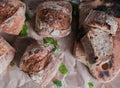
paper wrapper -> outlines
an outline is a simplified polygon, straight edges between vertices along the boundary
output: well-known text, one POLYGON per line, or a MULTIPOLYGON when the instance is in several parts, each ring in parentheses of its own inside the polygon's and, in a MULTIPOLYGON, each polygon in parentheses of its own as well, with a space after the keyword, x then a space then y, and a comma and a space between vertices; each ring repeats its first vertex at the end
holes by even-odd
MULTIPOLYGON (((93 82, 94 86, 94 88, 120 88, 120 74, 112 81, 108 83, 104 84, 99 83, 96 79, 92 77, 90 73, 88 71, 87 67, 75 59, 72 54, 75 31, 76 30, 75 26, 75 22, 73 22, 74 27, 73 25, 72 31, 70 35, 64 38, 59 39, 58 41, 61 48, 61 51, 57 54, 60 59, 64 62, 68 69, 68 74, 64 75, 58 72, 56 76, 57 79, 62 80, 62 82, 63 86, 60 88, 89 88, 88 86, 88 82, 93 82)), ((15 55, 14 62, 17 64, 13 67, 9 66, 8 67, 1 75, 0 73, 0 88, 41 88, 41 85, 38 84, 31 80, 28 75, 21 71, 20 71, 19 67, 19 63, 21 55, 22 55, 25 50, 26 46, 33 42, 34 42, 34 40, 30 38, 27 38, 23 37, 19 38, 18 36, 11 36, 10 34, 8 38, 8 35, 1 33, 1 34, 9 43, 15 47, 16 47, 17 52, 16 53, 16 57, 15 55), (13 43, 16 41, 18 43, 13 43)), ((36 6, 42 1, 40 0, 26 0, 27 5, 29 6, 33 6, 31 8, 32 10, 27 12, 29 13, 31 17, 33 17, 35 10, 36 6)), ((42 38, 37 35, 33 30, 33 24, 31 27, 29 22, 27 25, 29 25, 29 33, 28 37, 33 37, 34 39, 41 40, 42 38)), ((52 82, 45 88, 57 88, 56 85, 52 84, 54 83, 52 82)), ((30 7, 26 8, 28 9, 30 7)))

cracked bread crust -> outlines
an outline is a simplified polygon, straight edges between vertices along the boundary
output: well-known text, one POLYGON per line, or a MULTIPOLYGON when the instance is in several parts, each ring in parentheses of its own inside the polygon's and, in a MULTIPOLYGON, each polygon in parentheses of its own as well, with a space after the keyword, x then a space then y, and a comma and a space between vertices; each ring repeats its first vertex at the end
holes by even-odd
POLYGON ((18 35, 22 29, 23 25, 24 25, 25 15, 25 8, 26 10, 25 4, 19 1, 9 1, 8 4, 5 5, 5 7, 0 7, 0 12, 1 10, 0 17, 0 31, 10 34, 14 35, 18 35))
POLYGON ((21 59, 20 66, 21 70, 28 74, 31 78, 33 80, 37 83, 41 84, 41 86, 46 86, 54 77, 58 71, 58 69, 60 65, 61 61, 60 60, 56 58, 56 56, 49 51, 45 46, 38 42, 34 43, 29 46, 28 47, 25 52, 21 59))
POLYGON ((36 18, 35 31, 40 35, 44 37, 63 37, 69 34, 71 30, 72 13, 72 8, 70 4, 71 3, 69 3, 65 1, 47 1, 43 3, 38 6, 36 13, 36 18))
MULTIPOLYGON (((21 62, 20 66, 24 72, 28 73, 29 74, 36 74, 34 73, 41 71, 39 70, 43 69, 46 63, 43 62, 45 61, 43 61, 45 57, 49 54, 49 51, 43 46, 38 45, 40 44, 35 43, 29 46, 28 47, 26 50, 26 51, 23 56, 21 62)), ((45 60, 46 62, 46 59, 45 60)))
MULTIPOLYGON (((108 7, 110 13, 107 13, 105 9, 106 9, 104 5, 107 5, 101 1, 102 2, 96 2, 101 0, 94 0, 96 1, 88 0, 83 0, 87 2, 80 3, 82 4, 79 7, 80 18, 79 19, 80 25, 79 27, 81 31, 84 35, 81 36, 83 36, 82 39, 80 38, 85 51, 86 56, 88 57, 83 60, 81 58, 83 56, 79 56, 80 58, 82 60, 78 60, 80 61, 89 67, 89 70, 92 75, 99 81, 103 83, 109 82, 115 78, 120 71, 120 66, 119 62, 120 58, 119 52, 120 52, 119 46, 120 46, 119 42, 119 38, 118 34, 120 34, 119 31, 118 27, 120 22, 118 18, 115 18, 118 16, 113 17, 113 13, 119 16, 118 13, 120 13, 116 11, 116 13, 113 11, 116 10, 118 10, 116 5, 116 9, 109 6, 108 7), (102 8, 100 8, 96 6, 104 7, 102 8), (99 10, 102 9, 103 9, 103 11, 99 10), (100 9, 96 9, 96 7, 98 8, 100 9), (109 9, 109 7, 111 8, 113 9, 109 9), (86 60, 85 62, 83 61, 86 60), (82 12, 84 13, 81 13, 82 12), (99 48, 96 48, 97 47, 99 48), (99 53, 100 52, 102 53, 99 53)), ((108 4, 108 5, 112 5, 113 4, 108 4)))
POLYGON ((84 24, 83 24, 85 28, 88 27, 94 27, 99 28, 103 30, 112 34, 113 35, 115 35, 118 28, 118 24, 112 17, 108 15, 104 12, 101 11, 91 10, 89 14, 84 21, 84 24))
MULTIPOLYGON (((96 22, 96 19, 94 22, 90 22, 92 23, 91 25, 88 20, 88 23, 89 26, 87 27, 89 30, 84 36, 81 40, 87 57, 87 60, 85 61, 89 61, 91 65, 93 66, 89 68, 91 73, 92 73, 94 77, 98 79, 99 81, 103 83, 111 81, 117 74, 118 71, 115 71, 116 67, 114 66, 115 64, 114 62, 116 58, 114 58, 114 53, 113 53, 114 48, 114 44, 113 44, 114 42, 113 37, 116 36, 116 32, 118 27, 116 26, 117 27, 113 30, 111 27, 113 26, 115 22, 113 20, 113 24, 109 26, 105 25, 100 25, 105 23, 103 22, 106 22, 106 19, 103 19, 105 20, 99 19, 103 21, 101 21, 101 23, 96 22), (111 31, 110 29, 111 28, 111 31)), ((103 16, 104 18, 104 15, 103 16)))

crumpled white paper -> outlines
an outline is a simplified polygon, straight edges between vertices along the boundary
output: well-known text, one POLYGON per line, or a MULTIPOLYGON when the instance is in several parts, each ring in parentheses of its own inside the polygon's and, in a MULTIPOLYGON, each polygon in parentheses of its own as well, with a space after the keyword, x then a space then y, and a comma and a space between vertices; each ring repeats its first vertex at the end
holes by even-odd
MULTIPOLYGON (((88 82, 93 82, 94 86, 94 88, 120 88, 120 74, 112 81, 109 83, 104 84, 100 83, 95 79, 92 77, 88 71, 88 70, 85 65, 84 65, 78 61, 72 56, 72 52, 74 39, 74 30, 76 30, 76 28, 74 26, 72 33, 68 36, 64 38, 59 39, 58 41, 61 48, 61 50, 58 54, 59 58, 65 63, 69 71, 67 75, 63 75, 58 72, 56 76, 59 80, 62 80, 63 84, 64 85, 60 88, 89 88, 88 86, 88 82)), ((0 88, 41 88, 41 86, 30 79, 28 75, 21 71, 20 70, 18 67, 19 65, 19 59, 17 57, 19 57, 19 53, 14 59, 15 63, 16 61, 16 66, 13 67, 9 66, 8 66, 7 70, 0 74, 0 88)), ((29 5, 33 7, 32 11, 28 11, 28 12, 32 18, 34 14, 33 10, 35 11, 34 7, 35 8, 41 1, 42 0, 26 0, 27 5, 29 6, 29 5)), ((32 28, 29 23, 27 23, 29 26, 29 37, 32 37, 37 40, 41 40, 41 36, 40 38, 33 30, 33 26, 32 28)), ((19 36, 13 37, 15 36, 9 36, 9 39, 6 35, 2 34, 1 34, 3 37, 13 45, 14 45, 13 41, 19 36)), ((57 88, 56 85, 55 86, 52 82, 45 88, 57 88)), ((22 41, 18 44, 24 45, 25 42, 22 41)), ((20 50, 24 47, 21 47, 21 49, 19 48, 20 50)), ((28 6, 27 9, 29 8, 28 6)), ((19 41, 18 38, 17 40, 19 41)), ((20 45, 16 45, 18 46, 20 45)))

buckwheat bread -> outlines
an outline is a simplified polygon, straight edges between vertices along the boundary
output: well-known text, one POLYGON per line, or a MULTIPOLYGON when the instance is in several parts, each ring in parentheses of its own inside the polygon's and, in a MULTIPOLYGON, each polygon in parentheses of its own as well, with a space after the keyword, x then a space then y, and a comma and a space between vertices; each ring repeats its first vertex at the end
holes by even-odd
POLYGON ((17 0, 13 1, 8 1, 4 6, 0 7, 0 31, 10 34, 14 35, 18 35, 22 29, 23 25, 24 25, 25 15, 25 11, 26 9, 25 4, 19 1, 15 1, 17 0))
POLYGON ((65 1, 48 1, 41 3, 38 7, 36 13, 35 29, 35 30, 40 36, 47 37, 62 37, 66 36, 71 32, 71 28, 72 14, 72 7, 70 3, 65 1))

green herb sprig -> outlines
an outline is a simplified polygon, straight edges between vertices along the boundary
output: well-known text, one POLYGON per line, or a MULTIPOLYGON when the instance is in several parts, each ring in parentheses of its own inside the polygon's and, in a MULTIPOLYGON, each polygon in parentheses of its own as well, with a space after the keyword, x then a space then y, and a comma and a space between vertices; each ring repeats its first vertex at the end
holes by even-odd
POLYGON ((50 44, 54 45, 55 48, 53 50, 55 53, 61 50, 60 49, 60 48, 57 42, 57 40, 50 37, 46 37, 45 39, 44 37, 44 44, 47 46, 52 45, 50 44))
POLYGON ((24 36, 26 36, 28 33, 28 26, 27 25, 23 25, 23 27, 19 35, 24 36))
POLYGON ((61 87, 62 86, 62 82, 60 80, 56 79, 54 80, 53 81, 53 82, 56 86, 61 87))
POLYGON ((91 82, 88 82, 88 84, 89 88, 93 88, 94 86, 95 85, 91 82))
POLYGON ((10 63, 11 68, 12 67, 16 64, 12 61, 10 63))
POLYGON ((92 63, 91 65, 89 61, 87 61, 87 65, 90 69, 92 67, 92 63))
POLYGON ((60 67, 59 68, 60 73, 65 74, 69 73, 68 72, 68 70, 64 63, 61 63, 60 67))

